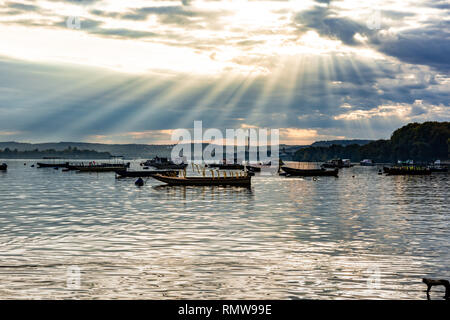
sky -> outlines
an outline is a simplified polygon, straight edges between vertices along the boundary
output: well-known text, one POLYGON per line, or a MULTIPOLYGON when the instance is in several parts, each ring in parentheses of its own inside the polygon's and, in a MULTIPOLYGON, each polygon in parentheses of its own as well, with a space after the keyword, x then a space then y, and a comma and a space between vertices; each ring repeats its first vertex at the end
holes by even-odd
POLYGON ((317 140, 389 138, 394 130, 410 122, 450 121, 450 2, 438 0, 367 0, 279 0, 275 1, 215 0, 152 1, 86 0, 42 0, 16 1, 0 0, 0 141, 42 142, 75 141, 110 143, 171 143, 171 133, 177 128, 192 128, 195 120, 202 120, 204 129, 275 128, 280 130, 280 142, 287 144, 309 144, 317 140))

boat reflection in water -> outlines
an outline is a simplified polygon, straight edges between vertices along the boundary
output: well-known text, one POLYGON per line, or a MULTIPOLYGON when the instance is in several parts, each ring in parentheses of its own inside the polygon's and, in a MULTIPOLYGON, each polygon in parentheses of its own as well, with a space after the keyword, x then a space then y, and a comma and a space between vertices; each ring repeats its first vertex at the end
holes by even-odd
POLYGON ((236 175, 220 177, 185 177, 172 177, 160 174, 156 174, 151 177, 169 185, 194 186, 230 186, 251 187, 251 176, 245 174, 241 175, 236 174, 236 175))

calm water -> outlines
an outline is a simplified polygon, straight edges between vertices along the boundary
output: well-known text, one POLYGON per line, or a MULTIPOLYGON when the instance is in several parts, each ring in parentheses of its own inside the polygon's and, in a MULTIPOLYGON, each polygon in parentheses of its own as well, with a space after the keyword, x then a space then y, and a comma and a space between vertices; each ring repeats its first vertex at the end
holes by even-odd
MULTIPOLYGON (((450 279, 449 198, 449 175, 397 177, 379 176, 376 167, 356 167, 341 170, 340 178, 324 177, 316 181, 311 178, 254 177, 252 189, 211 187, 164 187, 157 181, 149 180, 143 188, 134 187, 134 179, 116 180, 112 173, 80 174, 31 167, 28 159, 25 167, 22 161, 8 161, 8 173, 0 173, 0 299, 19 298, 41 299, 104 298, 155 299, 178 298, 208 299, 212 298, 255 299, 356 299, 360 298, 391 299, 425 299, 425 286, 421 281, 423 276, 450 279), (80 269, 80 286, 67 280, 71 278, 80 269)), ((444 289, 433 288, 432 297, 442 299, 444 289)))

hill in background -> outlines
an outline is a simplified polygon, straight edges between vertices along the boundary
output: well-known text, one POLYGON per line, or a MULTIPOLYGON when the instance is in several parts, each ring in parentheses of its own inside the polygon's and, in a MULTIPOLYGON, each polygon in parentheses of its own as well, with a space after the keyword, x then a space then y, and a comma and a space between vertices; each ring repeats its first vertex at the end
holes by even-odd
POLYGON ((397 162, 397 160, 411 160, 427 162, 439 159, 444 160, 449 159, 450 145, 450 122, 426 122, 421 124, 417 123, 411 123, 393 132, 392 137, 388 140, 377 140, 363 145, 355 144, 346 145, 346 146, 334 144, 328 147, 312 146, 295 151, 294 159, 297 161, 312 161, 316 162, 325 161, 335 158, 342 158, 349 159, 353 162, 357 162, 363 159, 371 159, 377 162, 397 162))

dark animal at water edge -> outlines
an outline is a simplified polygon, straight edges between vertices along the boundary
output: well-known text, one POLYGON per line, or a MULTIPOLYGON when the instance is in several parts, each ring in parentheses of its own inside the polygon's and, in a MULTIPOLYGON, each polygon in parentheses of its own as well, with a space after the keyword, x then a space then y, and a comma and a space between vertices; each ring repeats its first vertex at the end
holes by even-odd
POLYGON ((444 299, 446 300, 450 300, 450 282, 447 280, 437 280, 425 278, 423 278, 422 281, 423 282, 427 285, 427 289, 426 294, 427 292, 427 298, 430 299, 430 295, 429 294, 432 287, 432 286, 436 286, 441 285, 445 287, 445 294, 444 299))
POLYGON ((0 171, 6 171, 8 166, 6 166, 8 165, 4 163, 0 165, 0 171))
POLYGON ((333 176, 338 177, 338 173, 339 171, 337 168, 333 170, 317 169, 299 169, 288 167, 281 167, 281 168, 287 175, 294 176, 333 176))
POLYGON ((134 177, 132 178, 145 177, 151 177, 156 174, 160 174, 169 176, 170 175, 178 176, 179 172, 178 171, 164 170, 158 170, 134 171, 120 170, 116 170, 115 172, 117 176, 117 178, 127 178, 134 177))
POLYGON ((191 186, 232 186, 251 187, 251 177, 246 175, 239 177, 176 177, 170 177, 158 174, 151 176, 154 178, 170 185, 191 186))

